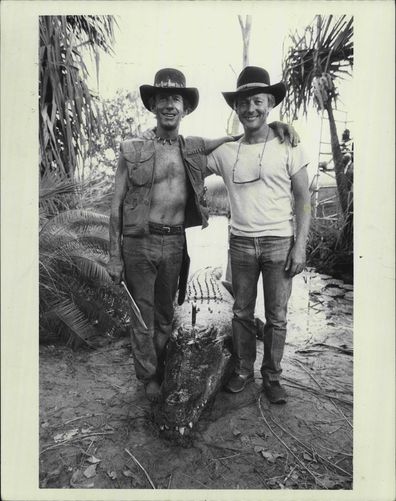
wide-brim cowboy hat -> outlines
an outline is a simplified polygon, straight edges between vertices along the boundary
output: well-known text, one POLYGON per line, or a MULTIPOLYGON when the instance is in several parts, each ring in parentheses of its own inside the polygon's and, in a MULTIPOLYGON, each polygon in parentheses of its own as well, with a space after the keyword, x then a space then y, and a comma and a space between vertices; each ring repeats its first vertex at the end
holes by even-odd
POLYGON ((277 106, 284 98, 286 94, 286 85, 282 82, 272 85, 270 83, 270 78, 268 72, 262 68, 254 66, 247 66, 241 72, 237 80, 237 87, 235 91, 229 92, 222 92, 223 95, 228 105, 232 108, 234 108, 235 100, 237 96, 246 93, 254 93, 254 91, 264 93, 272 94, 275 99, 275 106, 277 106))
POLYGON ((151 112, 150 99, 158 93, 175 93, 180 94, 183 98, 187 100, 190 106, 190 112, 194 111, 198 105, 199 97, 198 88, 186 87, 186 80, 184 74, 179 70, 171 68, 164 68, 157 72, 154 79, 154 85, 144 85, 140 86, 140 95, 144 105, 151 112))

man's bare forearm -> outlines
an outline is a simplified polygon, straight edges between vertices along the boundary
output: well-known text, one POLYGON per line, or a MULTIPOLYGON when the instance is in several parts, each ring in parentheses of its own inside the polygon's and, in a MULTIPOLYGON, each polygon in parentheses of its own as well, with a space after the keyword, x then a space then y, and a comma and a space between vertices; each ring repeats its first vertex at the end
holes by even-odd
MULTIPOLYGON (((223 144, 228 142, 232 142, 236 140, 237 138, 238 137, 230 136, 224 136, 224 137, 213 139, 204 139, 204 148, 203 153, 207 155, 223 144)), ((240 137, 242 136, 237 136, 240 137)))
POLYGON ((311 208, 309 187, 307 169, 302 167, 299 172, 292 177, 292 187, 295 203, 296 227, 296 232, 295 245, 305 250, 308 237, 311 217, 311 208))
POLYGON ((110 246, 109 253, 111 259, 121 259, 122 254, 121 251, 121 240, 122 230, 121 232, 122 224, 122 205, 113 202, 111 209, 110 216, 109 232, 110 242, 110 246))
POLYGON ((306 247, 309 232, 311 217, 311 206, 309 198, 301 196, 297 196, 295 199, 296 228, 295 245, 305 249, 306 247))
POLYGON ((122 217, 124 200, 127 190, 127 170, 121 148, 121 151, 115 176, 115 184, 114 193, 111 205, 109 230, 110 246, 109 252, 111 260, 121 260, 122 256, 121 248, 122 244, 122 217))

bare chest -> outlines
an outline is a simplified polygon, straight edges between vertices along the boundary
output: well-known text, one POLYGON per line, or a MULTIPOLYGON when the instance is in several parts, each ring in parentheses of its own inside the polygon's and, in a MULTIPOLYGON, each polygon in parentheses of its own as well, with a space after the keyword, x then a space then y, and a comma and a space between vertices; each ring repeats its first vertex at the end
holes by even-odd
POLYGON ((185 184, 186 180, 186 174, 179 146, 177 145, 163 145, 157 144, 155 148, 155 171, 154 184, 161 184, 165 182, 168 184, 181 183, 185 184))

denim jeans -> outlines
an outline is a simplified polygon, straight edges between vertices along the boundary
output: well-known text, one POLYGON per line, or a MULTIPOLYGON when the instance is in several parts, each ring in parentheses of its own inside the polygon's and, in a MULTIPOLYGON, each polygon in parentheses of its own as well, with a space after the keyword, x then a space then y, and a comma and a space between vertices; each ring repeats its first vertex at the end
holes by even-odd
POLYGON ((278 380, 281 372, 281 364, 286 336, 287 318, 287 307, 291 292, 292 284, 292 279, 284 269, 288 255, 293 245, 293 237, 245 237, 230 235, 230 247, 232 278, 232 285, 235 298, 232 321, 234 354, 236 366, 236 373, 244 375, 253 373, 256 356, 256 328, 254 315, 257 293, 257 285, 260 274, 262 272, 266 323, 264 331, 264 354, 261 367, 261 375, 269 380, 278 380))
POLYGON ((148 329, 147 331, 134 322, 131 331, 131 342, 136 374, 137 378, 145 383, 153 379, 161 382, 163 375, 165 352, 165 347, 171 333, 174 310, 173 303, 176 295, 185 239, 185 234, 169 235, 148 234, 143 236, 124 237, 123 244, 123 256, 126 281, 129 289, 140 310, 148 329))

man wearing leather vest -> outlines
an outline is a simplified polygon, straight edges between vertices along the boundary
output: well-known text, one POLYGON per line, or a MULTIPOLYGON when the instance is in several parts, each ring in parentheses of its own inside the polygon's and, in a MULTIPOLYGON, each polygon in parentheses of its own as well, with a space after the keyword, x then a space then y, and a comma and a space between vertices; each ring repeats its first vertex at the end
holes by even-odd
POLYGON ((115 178, 115 187, 110 216, 110 258, 107 269, 116 284, 124 280, 140 311, 147 329, 135 324, 131 330, 131 340, 136 376, 144 383, 147 398, 151 401, 157 400, 163 376, 165 347, 171 332, 176 292, 179 287, 178 303, 183 304, 186 286, 189 260, 186 245, 185 228, 200 225, 204 228, 208 225, 208 213, 205 197, 204 177, 208 174, 206 166, 207 154, 225 142, 234 141, 233 136, 210 141, 199 137, 182 137, 179 133, 180 123, 183 117, 195 110, 198 104, 199 96, 197 88, 187 88, 184 74, 175 69, 168 68, 157 71, 153 85, 141 85, 140 94, 145 107, 155 114, 157 124, 153 140, 133 139, 122 142, 115 178))

